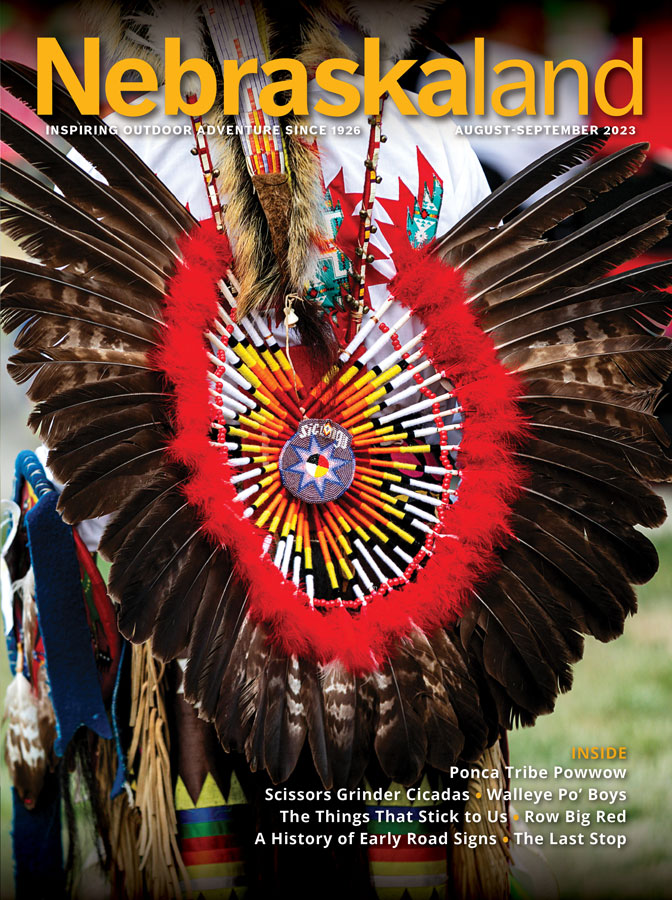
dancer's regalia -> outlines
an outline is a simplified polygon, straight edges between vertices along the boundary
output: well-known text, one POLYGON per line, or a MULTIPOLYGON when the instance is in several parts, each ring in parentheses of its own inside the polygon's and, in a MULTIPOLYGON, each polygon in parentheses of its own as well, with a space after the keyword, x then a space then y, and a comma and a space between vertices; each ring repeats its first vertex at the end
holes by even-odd
MULTIPOLYGON (((216 145, 200 134, 193 150, 199 196, 211 215, 200 223, 127 145, 113 134, 71 133, 76 160, 5 116, 2 138, 41 174, 5 165, 6 228, 38 262, 5 261, 2 325, 19 330, 9 371, 36 404, 30 422, 50 449, 49 470, 64 485, 57 509, 68 524, 110 515, 98 552, 112 564, 108 585, 127 650, 109 646, 116 687, 106 695, 110 715, 83 748, 114 896, 233 895, 319 890, 324 896, 508 896, 507 804, 484 799, 469 778, 447 777, 453 765, 502 771, 506 730, 552 710, 558 692, 567 690, 586 634, 606 641, 618 635, 637 602, 632 588, 656 572, 656 551, 635 525, 656 526, 665 518, 664 504, 648 485, 672 478, 667 436, 654 416, 662 386, 672 370, 672 342, 667 338, 670 262, 609 274, 666 235, 671 187, 653 190, 558 240, 550 229, 634 173, 645 157, 645 144, 592 159, 607 143, 603 134, 577 137, 525 170, 457 219, 456 206, 481 190, 471 158, 445 121, 404 119, 388 101, 375 117, 352 117, 362 133, 310 143, 296 134, 262 143, 233 136, 216 145), (273 846, 272 832, 350 832, 351 824, 316 824, 315 809, 368 814, 368 835, 402 834, 394 852, 371 840, 326 848, 273 846), (274 783, 294 790, 391 789, 395 800, 309 803, 310 825, 288 825, 263 790, 274 783), (410 833, 485 835, 477 850, 444 843, 419 846, 410 833), (456 824, 421 825, 417 807, 433 804, 456 824), (571 168, 576 173, 529 206, 524 201, 571 168), (498 813, 479 825, 465 824, 464 810, 498 813), (385 805, 406 823, 385 824, 385 805), (408 798, 403 787, 420 785, 428 793, 408 798)), ((289 51, 267 44, 266 18, 244 5, 213 36, 214 52, 227 59, 238 27, 252 41, 250 54, 313 58, 330 22, 321 10, 303 12, 314 42, 289 51)), ((35 109, 35 74, 8 63, 2 84, 35 109)), ((86 124, 67 95, 55 87, 52 124, 86 124)), ((32 640, 18 617, 13 635, 20 662, 32 640)), ((23 576, 32 558, 17 552, 13 576, 23 576)))

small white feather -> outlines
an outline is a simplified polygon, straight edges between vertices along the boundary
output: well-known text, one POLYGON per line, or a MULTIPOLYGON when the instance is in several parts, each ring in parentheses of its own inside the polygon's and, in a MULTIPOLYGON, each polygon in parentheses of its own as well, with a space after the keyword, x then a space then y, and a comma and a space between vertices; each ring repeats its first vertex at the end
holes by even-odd
MULTIPOLYGON (((201 16, 201 4, 195 0, 183 0, 179 3, 174 0, 153 0, 150 12, 131 16, 127 20, 130 26, 126 35, 129 40, 138 44, 141 51, 138 55, 144 58, 154 58, 158 60, 157 69, 165 81, 164 64, 165 38, 180 38, 181 60, 204 57, 203 34, 203 24, 201 16)), ((186 72, 181 82, 181 94, 200 93, 200 80, 195 74, 186 72)))
POLYGON ((425 22, 431 12, 440 3, 435 0, 364 0, 360 3, 354 2, 349 4, 348 11, 365 36, 380 38, 381 44, 381 58, 396 60, 403 58, 412 45, 414 31, 425 22))

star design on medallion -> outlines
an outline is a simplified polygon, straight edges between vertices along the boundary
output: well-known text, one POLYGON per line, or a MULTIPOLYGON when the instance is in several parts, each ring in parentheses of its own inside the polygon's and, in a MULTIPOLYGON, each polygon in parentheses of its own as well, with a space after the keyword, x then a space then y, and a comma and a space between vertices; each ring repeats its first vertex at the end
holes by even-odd
POLYGON ((342 488, 345 484, 339 477, 337 473, 340 468, 348 464, 348 460, 340 459, 334 456, 335 446, 332 442, 322 449, 314 434, 310 440, 309 448, 292 447, 299 459, 288 467, 285 471, 298 473, 301 479, 297 491, 299 495, 306 487, 313 486, 323 500, 327 484, 333 483, 342 488))

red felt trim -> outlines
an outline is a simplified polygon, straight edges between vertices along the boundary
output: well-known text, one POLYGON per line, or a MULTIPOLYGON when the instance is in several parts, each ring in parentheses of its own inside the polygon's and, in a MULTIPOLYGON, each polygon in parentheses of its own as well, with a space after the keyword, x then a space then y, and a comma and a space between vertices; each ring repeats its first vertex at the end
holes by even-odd
POLYGON ((309 608, 307 595, 283 577, 268 556, 261 557, 264 532, 245 518, 220 451, 209 444, 208 431, 212 418, 205 372, 209 366, 203 333, 217 315, 217 280, 232 260, 228 242, 207 223, 196 228, 182 246, 183 260, 169 286, 163 343, 152 361, 174 383, 174 436, 167 455, 187 466, 192 473, 185 490, 188 500, 201 511, 207 536, 229 548, 239 575, 250 586, 249 609, 255 620, 265 623, 269 636, 283 652, 325 661, 337 658, 354 671, 367 671, 377 666, 414 626, 429 632, 453 622, 467 603, 473 586, 495 570, 496 552, 509 538, 508 518, 511 504, 519 493, 524 472, 514 459, 512 449, 525 431, 516 400, 520 393, 519 382, 499 363, 491 340, 482 332, 468 303, 460 275, 423 250, 396 251, 397 274, 390 286, 391 293, 420 316, 427 329, 426 345, 436 367, 445 370, 465 411, 465 427, 460 452, 462 475, 458 501, 446 510, 443 532, 460 538, 437 538, 435 553, 413 582, 378 599, 354 616, 339 607, 325 613, 309 608))
POLYGON ((187 867, 202 865, 223 864, 243 861, 244 858, 242 848, 238 847, 227 849, 216 849, 197 851, 186 851, 182 845, 181 854, 183 863, 187 867))
MULTIPOLYGON (((106 586, 101 574, 91 554, 76 529, 72 528, 72 532, 77 556, 82 576, 87 575, 91 582, 92 598, 99 616, 107 646, 100 649, 105 649, 109 654, 111 662, 107 669, 98 670, 103 698, 106 702, 110 700, 114 689, 121 651, 121 637, 117 624, 116 612, 107 592, 106 586)), ((88 605, 84 603, 88 623, 92 636, 93 644, 95 626, 88 605)))
POLYGON ((180 838, 180 847, 183 859, 186 852, 194 853, 209 851, 215 851, 219 853, 239 850, 240 837, 236 834, 222 834, 189 838, 183 837, 180 838))

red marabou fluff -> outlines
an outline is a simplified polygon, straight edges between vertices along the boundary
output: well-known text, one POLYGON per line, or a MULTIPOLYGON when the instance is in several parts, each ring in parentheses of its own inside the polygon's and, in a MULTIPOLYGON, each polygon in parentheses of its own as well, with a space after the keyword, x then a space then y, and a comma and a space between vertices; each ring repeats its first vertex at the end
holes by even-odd
POLYGON ((437 369, 445 370, 465 411, 465 429, 459 457, 463 471, 458 501, 447 509, 444 523, 445 537, 438 537, 434 554, 414 582, 375 600, 355 616, 338 607, 322 613, 309 608, 307 595, 284 577, 268 557, 261 558, 263 531, 242 516, 243 509, 229 480, 231 472, 217 448, 209 445, 208 432, 211 419, 206 371, 208 367, 203 333, 217 315, 217 280, 232 260, 227 240, 203 224, 182 245, 183 260, 169 286, 164 340, 152 362, 174 383, 174 436, 167 453, 192 470, 185 496, 202 513, 206 535, 229 548, 240 577, 250 586, 249 605, 251 616, 263 623, 282 652, 325 661, 337 658, 353 671, 371 671, 416 625, 428 632, 453 622, 468 601, 471 588, 496 568, 496 550, 510 537, 507 521, 511 505, 519 492, 524 473, 514 460, 512 449, 524 432, 523 422, 515 400, 520 394, 518 381, 497 360, 492 342, 483 333, 467 304, 460 275, 425 252, 412 250, 394 254, 398 273, 389 287, 396 298, 420 316, 427 329, 426 345, 437 369))

